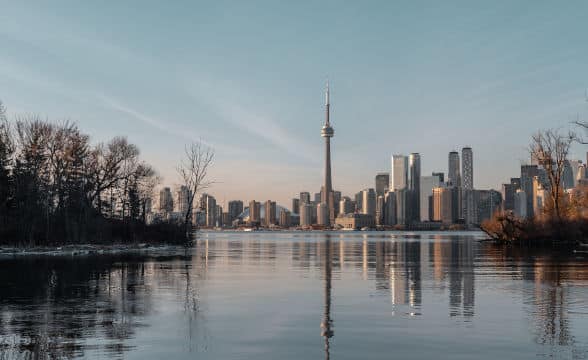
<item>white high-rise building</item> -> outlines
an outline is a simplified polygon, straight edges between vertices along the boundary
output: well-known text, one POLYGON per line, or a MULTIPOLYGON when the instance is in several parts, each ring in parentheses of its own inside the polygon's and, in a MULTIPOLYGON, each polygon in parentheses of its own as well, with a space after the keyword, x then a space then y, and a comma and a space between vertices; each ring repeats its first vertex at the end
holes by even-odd
POLYGON ((376 215, 376 194, 373 188, 368 188, 370 189, 363 190, 362 193, 362 213, 374 216, 376 215))
POLYGON ((405 189, 408 185, 408 157, 403 155, 393 155, 392 158, 391 189, 395 191, 401 189, 405 189))

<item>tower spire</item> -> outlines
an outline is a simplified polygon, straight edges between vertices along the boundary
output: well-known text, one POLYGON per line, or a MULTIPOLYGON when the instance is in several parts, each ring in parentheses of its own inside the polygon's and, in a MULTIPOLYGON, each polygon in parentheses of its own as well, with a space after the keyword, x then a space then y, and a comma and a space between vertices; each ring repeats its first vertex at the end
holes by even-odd
POLYGON ((325 122, 325 126, 329 126, 330 124, 330 99, 329 88, 329 84, 328 77, 326 82, 325 99, 325 105, 326 115, 325 122))

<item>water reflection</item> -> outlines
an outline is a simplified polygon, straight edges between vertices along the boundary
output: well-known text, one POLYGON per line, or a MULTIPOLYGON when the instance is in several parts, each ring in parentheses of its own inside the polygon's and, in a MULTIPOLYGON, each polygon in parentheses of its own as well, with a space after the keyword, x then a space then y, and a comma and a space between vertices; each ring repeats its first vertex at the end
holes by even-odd
POLYGON ((432 330, 443 352, 460 351, 447 346, 456 339, 442 336, 447 332, 467 336, 474 331, 477 336, 461 346, 489 347, 489 355, 498 350, 491 340, 505 331, 505 339, 535 355, 570 358, 584 358, 588 345, 588 270, 585 257, 556 255, 547 251, 525 251, 513 248, 500 248, 478 243, 473 235, 373 233, 293 233, 253 234, 209 233, 198 239, 193 249, 175 249, 140 255, 110 255, 79 257, 17 257, 0 259, 0 359, 25 358, 69 358, 104 354, 108 357, 124 357, 126 353, 136 352, 147 358, 158 358, 147 350, 151 341, 159 340, 164 352, 180 357, 197 352, 201 357, 234 358, 244 352, 261 359, 285 351, 284 343, 311 355, 320 348, 325 358, 330 359, 334 353, 362 355, 349 339, 370 335, 363 340, 372 342, 374 358, 387 357, 389 339, 398 339, 397 352, 410 345, 413 335, 432 330), (316 320, 320 316, 321 344, 316 334, 316 320), (335 316, 337 320, 337 345, 333 348, 335 316), (332 291, 337 293, 337 307, 333 307, 332 291))
POLYGON ((324 338, 325 344, 325 359, 330 359, 330 339, 334 336, 333 321, 331 317, 331 292, 332 270, 332 252, 330 235, 327 235, 324 241, 324 265, 323 263, 324 271, 324 309, 323 318, 321 324, 321 334, 324 338))

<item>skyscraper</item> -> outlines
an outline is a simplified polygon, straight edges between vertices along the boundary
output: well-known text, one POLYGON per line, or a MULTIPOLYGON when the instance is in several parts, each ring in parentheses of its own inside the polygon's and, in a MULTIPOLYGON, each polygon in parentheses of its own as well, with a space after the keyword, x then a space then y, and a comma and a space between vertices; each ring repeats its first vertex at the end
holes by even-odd
POLYGON ((373 188, 369 188, 362 191, 362 212, 363 214, 367 214, 375 217, 376 213, 376 194, 373 188))
POLYGON ((408 158, 403 155, 392 155, 392 176, 391 174, 392 185, 391 190, 395 190, 394 191, 407 188, 408 184, 408 158))
POLYGON ((376 195, 376 217, 375 222, 376 220, 376 225, 384 225, 385 205, 385 200, 384 196, 380 195, 376 195))
POLYGON ((502 201, 502 196, 498 191, 494 190, 475 190, 476 197, 476 201, 477 208, 476 213, 475 224, 480 224, 484 221, 489 219, 493 216, 496 211, 500 209, 502 201))
POLYGON ((533 200, 533 179, 535 176, 539 176, 539 169, 537 165, 521 165, 521 173, 520 184, 521 190, 523 190, 525 194, 526 206, 526 217, 534 217, 533 200))
POLYGON ((300 199, 294 198, 292 200, 292 213, 297 214, 299 214, 300 204, 300 199))
POLYGON ((347 214, 352 213, 355 211, 353 203, 349 197, 343 197, 340 201, 339 211, 339 215, 343 215, 347 214))
POLYGON ((189 204, 190 191, 189 190, 185 185, 183 185, 177 190, 176 195, 176 203, 177 211, 181 213, 182 214, 186 214, 188 210, 189 204))
POLYGON ((438 221, 444 224, 450 224, 454 223, 457 219, 457 215, 455 209, 454 203, 457 199, 457 188, 453 187, 440 187, 433 189, 433 221, 438 221))
POLYGON ((473 162, 473 152, 471 147, 463 147, 462 150, 462 177, 461 182, 462 180, 462 187, 465 189, 474 189, 474 185, 473 162))
POLYGON ((396 225, 396 192, 388 191, 385 196, 384 225, 396 225))
POLYGON ((448 174, 447 179, 448 185, 458 187, 462 186, 461 185, 460 168, 460 164, 459 153, 456 151, 450 151, 448 158, 448 174))
POLYGON ((302 204, 307 203, 305 204, 310 204, 311 201, 310 197, 310 193, 308 192, 300 192, 299 199, 300 197, 300 203, 302 204))
POLYGON ((430 214, 429 197, 433 196, 433 188, 440 187, 442 183, 439 176, 421 176, 420 195, 420 213, 421 221, 431 221, 430 214))
POLYGON ((502 188, 501 195, 503 200, 502 205, 502 210, 505 211, 514 211, 515 207, 515 195, 517 190, 514 185, 511 183, 509 184, 502 184, 502 188))
POLYGON ((389 189, 390 175, 389 173, 378 173, 375 178, 375 183, 376 195, 379 196, 383 196, 388 189, 389 189))
POLYGON ((228 214, 230 222, 234 221, 243 211, 243 201, 239 200, 233 200, 228 202, 228 214))
POLYGON ((260 203, 252 199, 249 203, 249 222, 253 225, 259 224, 261 220, 260 213, 260 203))
POLYGON ((334 135, 334 130, 330 124, 330 110, 329 87, 327 82, 325 97, 325 115, 326 113, 325 123, 321 130, 321 135, 325 140, 325 176, 323 189, 321 199, 321 203, 324 203, 326 207, 326 211, 329 215, 328 220, 324 225, 329 227, 335 218, 334 211, 335 209, 332 191, 331 164, 330 140, 334 135))
POLYGON ((265 209, 264 207, 265 217, 265 227, 269 227, 276 224, 276 202, 269 200, 268 199, 265 203, 265 209))
POLYGON ((420 188, 421 166, 420 153, 411 153, 409 156, 408 186, 409 190, 408 197, 409 195, 409 200, 407 206, 409 222, 420 222, 420 188))
POLYGON ((312 225, 313 215, 313 205, 309 203, 303 202, 300 207, 300 226, 306 227, 312 225))
POLYGON ((206 213, 206 226, 208 227, 212 227, 216 226, 217 214, 217 207, 216 200, 213 196, 206 194, 204 194, 206 207, 205 209, 206 213))
POLYGON ((317 221, 318 225, 328 226, 329 224, 329 210, 327 204, 323 202, 322 202, 317 205, 317 221))
POLYGON ((167 212, 172 212, 174 207, 173 204, 173 199, 171 191, 169 187, 165 187, 160 191, 159 202, 159 207, 160 211, 167 212))

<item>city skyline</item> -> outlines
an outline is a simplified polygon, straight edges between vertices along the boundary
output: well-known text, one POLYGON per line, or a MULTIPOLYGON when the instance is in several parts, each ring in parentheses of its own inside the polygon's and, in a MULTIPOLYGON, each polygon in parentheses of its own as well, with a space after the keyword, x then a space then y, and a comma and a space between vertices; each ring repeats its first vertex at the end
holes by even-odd
MULTIPOLYGON (((211 174, 218 183, 210 190, 225 205, 230 199, 273 199, 286 206, 299 191, 318 192, 322 179, 321 143, 316 139, 316 129, 322 118, 321 96, 323 80, 328 76, 333 86, 332 98, 338 133, 332 160, 335 188, 349 195, 373 185, 373 174, 388 169, 391 154, 417 152, 422 156, 421 174, 445 171, 446 153, 469 145, 475 150, 476 188, 497 189, 518 173, 521 163, 529 158, 527 149, 531 134, 539 129, 566 127, 577 114, 586 119, 585 89, 588 83, 583 61, 588 53, 582 46, 563 47, 561 43, 583 43, 582 16, 588 4, 571 1, 555 8, 525 0, 515 4, 481 4, 477 7, 430 3, 426 11, 417 5, 375 2, 359 11, 354 4, 285 4, 251 8, 242 4, 233 4, 228 11, 206 4, 193 7, 174 4, 169 6, 143 5, 140 14, 136 13, 137 4, 120 4, 110 8, 61 2, 50 5, 2 4, 1 22, 0 88, 7 90, 0 95, 10 114, 37 113, 55 122, 69 118, 88 131, 96 142, 121 134, 137 145, 164 178, 162 185, 180 185, 175 170, 187 142, 200 139, 215 147, 217 158, 211 174), (213 41, 204 34, 213 31, 218 35, 213 41), (133 27, 123 20, 134 17, 133 27), (327 22, 321 17, 330 14, 327 22)), ((578 146, 574 148, 572 158, 586 158, 578 146)))

